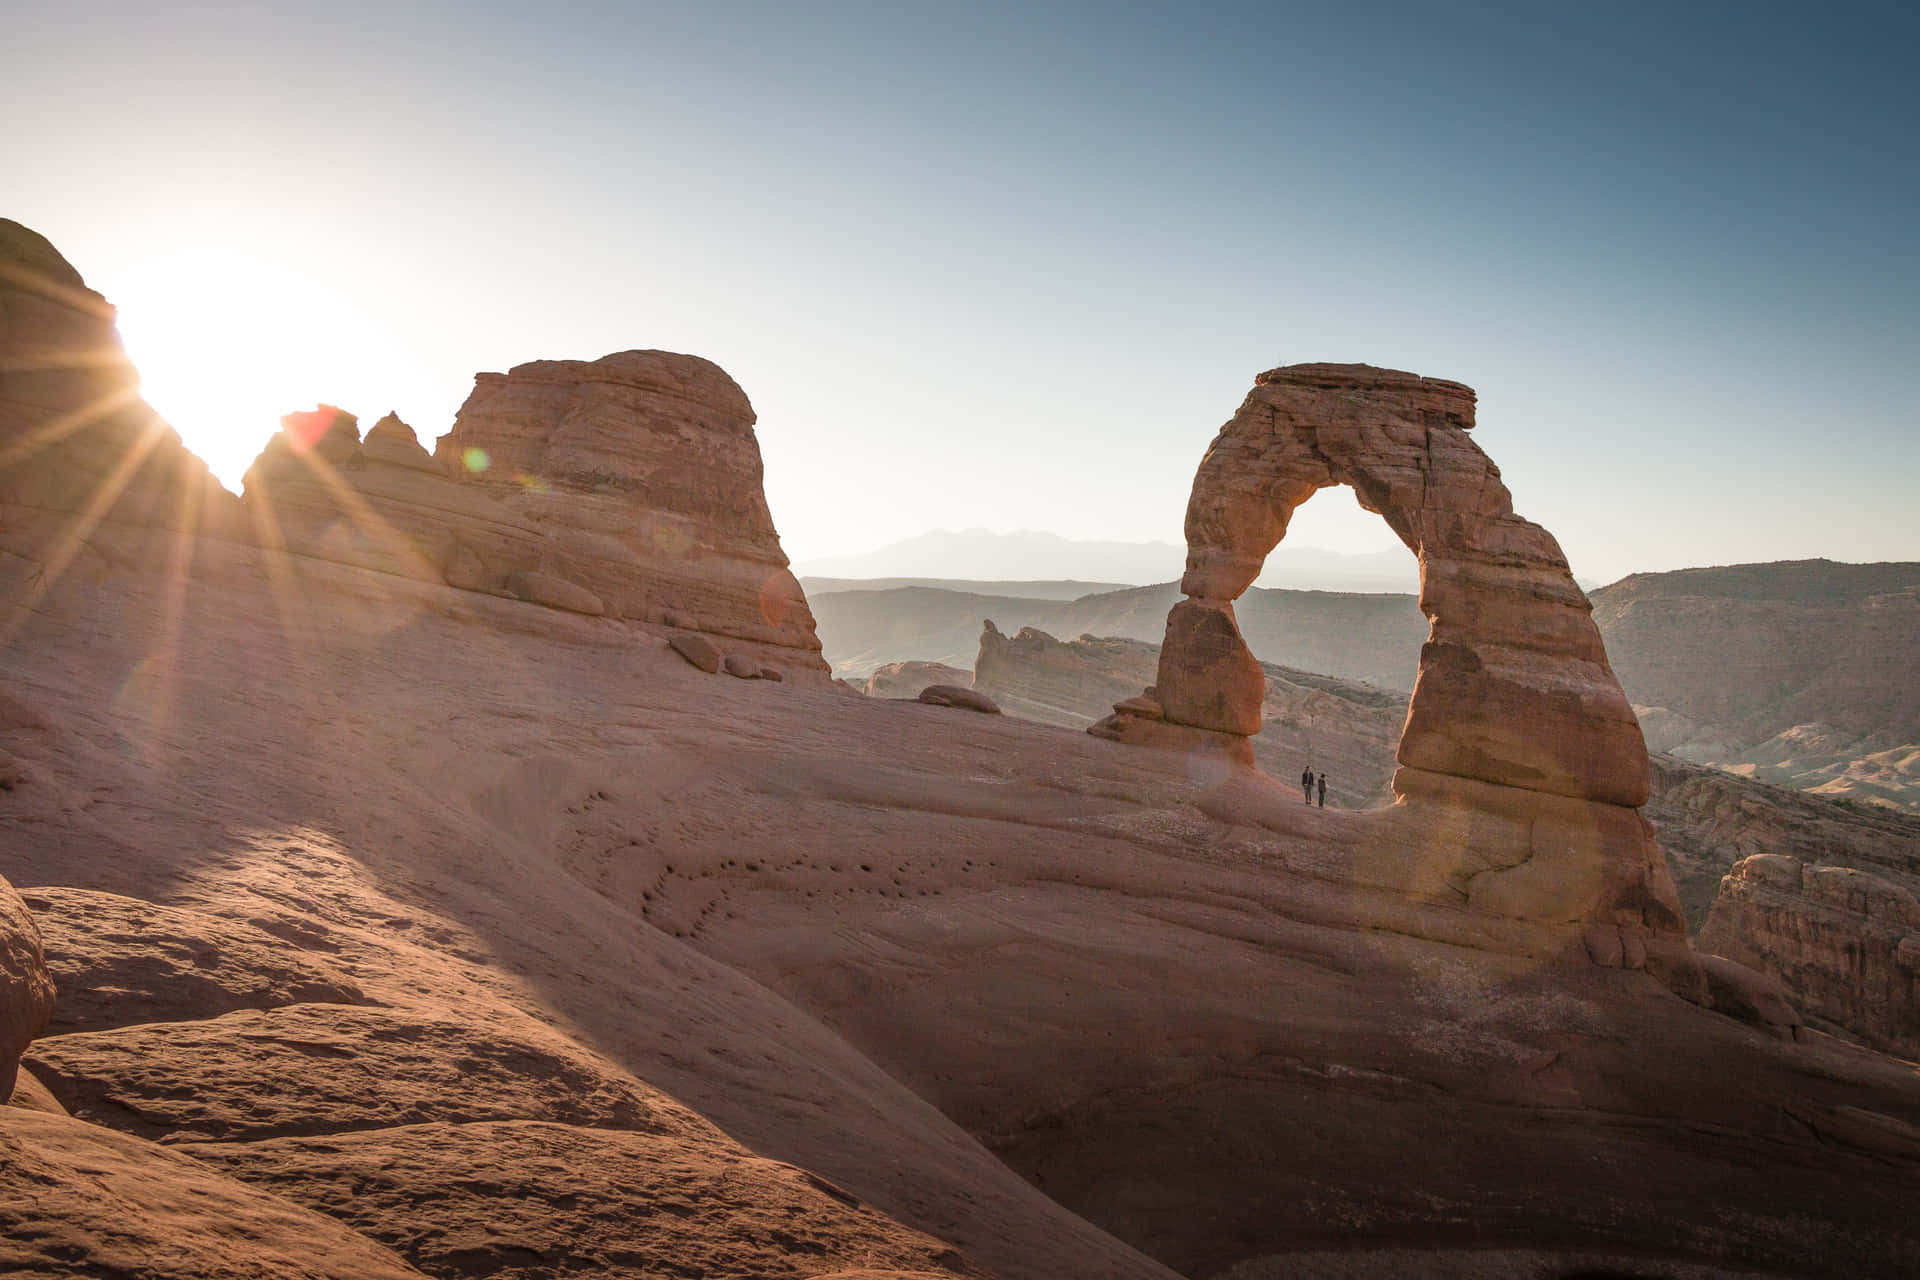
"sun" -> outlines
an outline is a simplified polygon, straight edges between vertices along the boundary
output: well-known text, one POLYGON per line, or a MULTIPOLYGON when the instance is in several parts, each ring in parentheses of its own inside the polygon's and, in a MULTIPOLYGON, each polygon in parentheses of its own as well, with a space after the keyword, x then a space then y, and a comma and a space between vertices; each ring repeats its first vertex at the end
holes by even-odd
POLYGON ((142 395, 228 488, 238 493, 244 472, 277 428, 280 415, 327 400, 365 414, 371 406, 351 403, 366 387, 379 385, 394 351, 376 318, 347 293, 322 284, 283 260, 208 246, 144 260, 110 283, 123 342, 140 375, 142 395))

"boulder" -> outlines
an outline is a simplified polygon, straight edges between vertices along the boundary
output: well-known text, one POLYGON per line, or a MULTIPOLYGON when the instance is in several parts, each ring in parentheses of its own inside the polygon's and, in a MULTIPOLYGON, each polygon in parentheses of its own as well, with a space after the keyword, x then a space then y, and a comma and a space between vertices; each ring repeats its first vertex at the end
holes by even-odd
POLYGON ((782 682, 785 678, 779 669, 771 666, 763 666, 759 668, 758 675, 759 679, 777 682, 782 682))
POLYGON ((921 691, 917 701, 933 705, 957 707, 987 714, 1001 715, 1001 709, 993 699, 975 690, 955 685, 930 685, 921 691))
POLYGON ((555 575, 532 570, 522 570, 507 575, 504 584, 508 592, 522 600, 566 611, 592 616, 602 616, 606 611, 599 597, 586 588, 555 575))
POLYGON ((864 689, 867 696, 881 698, 913 698, 930 685, 970 685, 973 678, 972 672, 943 663, 916 660, 886 664, 877 668, 868 676, 864 689))
POLYGON ((1755 969, 1720 956, 1708 954, 1700 958, 1713 1008, 1731 1017, 1757 1025, 1785 1038, 1793 1038, 1792 1029, 1803 1022, 1778 984, 1771 978, 1755 969))
POLYGON ((25 903, 4 878, 0 878, 0 1099, 12 1094, 21 1054, 47 1024, 54 1006, 55 986, 45 963, 41 936, 25 903))
POLYGON ((672 636, 668 642, 670 647, 690 664, 709 674, 719 673, 723 657, 717 646, 703 635, 688 633, 672 636))
POLYGON ((760 665, 746 655, 739 653, 728 653, 724 659, 721 667, 729 675, 742 679, 760 679, 760 665))

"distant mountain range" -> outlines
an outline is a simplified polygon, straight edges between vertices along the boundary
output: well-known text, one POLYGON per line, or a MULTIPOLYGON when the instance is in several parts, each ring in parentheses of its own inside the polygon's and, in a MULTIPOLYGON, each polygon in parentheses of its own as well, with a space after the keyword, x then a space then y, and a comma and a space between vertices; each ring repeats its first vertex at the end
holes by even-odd
MULTIPOLYGON (((1168 542, 1083 541, 1038 531, 998 533, 981 528, 960 531, 936 530, 862 554, 804 560, 792 566, 798 576, 837 579, 951 579, 982 586, 1005 581, 1066 580, 1091 585, 1143 585, 1179 579, 1185 567, 1185 548, 1168 542)), ((1411 553, 1397 549, 1351 555, 1312 547, 1290 547, 1283 543, 1269 556, 1258 586, 1328 591, 1414 593, 1418 588, 1418 565, 1411 553)))

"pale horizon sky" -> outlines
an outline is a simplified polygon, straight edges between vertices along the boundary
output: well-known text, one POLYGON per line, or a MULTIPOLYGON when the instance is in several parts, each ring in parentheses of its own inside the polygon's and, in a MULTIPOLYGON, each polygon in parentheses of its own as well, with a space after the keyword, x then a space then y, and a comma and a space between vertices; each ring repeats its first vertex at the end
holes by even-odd
MULTIPOLYGON (((1083 5, 120 3, 74 0, 9 16, 0 56, 0 108, 13 123, 0 167, 0 212, 43 233, 115 304, 150 398, 231 483, 285 412, 329 399, 371 421, 394 408, 428 441, 448 428, 477 371, 640 347, 696 352, 727 368, 755 403, 774 519, 794 561, 862 552, 937 528, 1035 529, 1090 540, 1178 542, 1188 486, 1205 446, 1263 368, 1309 360, 1361 361, 1469 382, 1480 394, 1478 441, 1500 466, 1521 512, 1555 532, 1580 577, 1769 559, 1920 560, 1920 423, 1911 386, 1920 363, 1920 123, 1914 10, 1886 5, 1083 5)), ((1356 553, 1394 544, 1384 525, 1342 497, 1311 503, 1291 538, 1356 553)))

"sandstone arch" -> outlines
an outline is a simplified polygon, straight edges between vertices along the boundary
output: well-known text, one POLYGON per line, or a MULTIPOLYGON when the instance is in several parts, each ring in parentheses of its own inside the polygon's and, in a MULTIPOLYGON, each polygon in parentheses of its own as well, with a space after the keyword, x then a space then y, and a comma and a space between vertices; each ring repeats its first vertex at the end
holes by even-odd
POLYGON ((1443 900, 1452 894, 1495 914, 1559 923, 1602 920, 1674 934, 1679 917, 1663 855, 1637 809, 1649 796, 1648 757, 1637 720, 1609 665, 1586 599, 1551 533, 1517 515, 1497 467, 1470 439, 1476 394, 1464 384, 1362 365, 1305 364, 1264 372, 1200 463, 1185 519, 1189 549, 1181 602, 1170 611, 1153 696, 1123 703, 1094 732, 1125 741, 1212 749, 1249 762, 1246 737, 1259 731, 1263 675, 1238 630, 1232 603, 1254 580, 1299 505, 1321 488, 1347 483, 1365 508, 1380 514, 1420 561, 1420 606, 1431 622, 1397 753, 1396 807, 1368 829, 1372 845, 1418 846, 1418 857, 1374 857, 1374 880, 1443 900))

